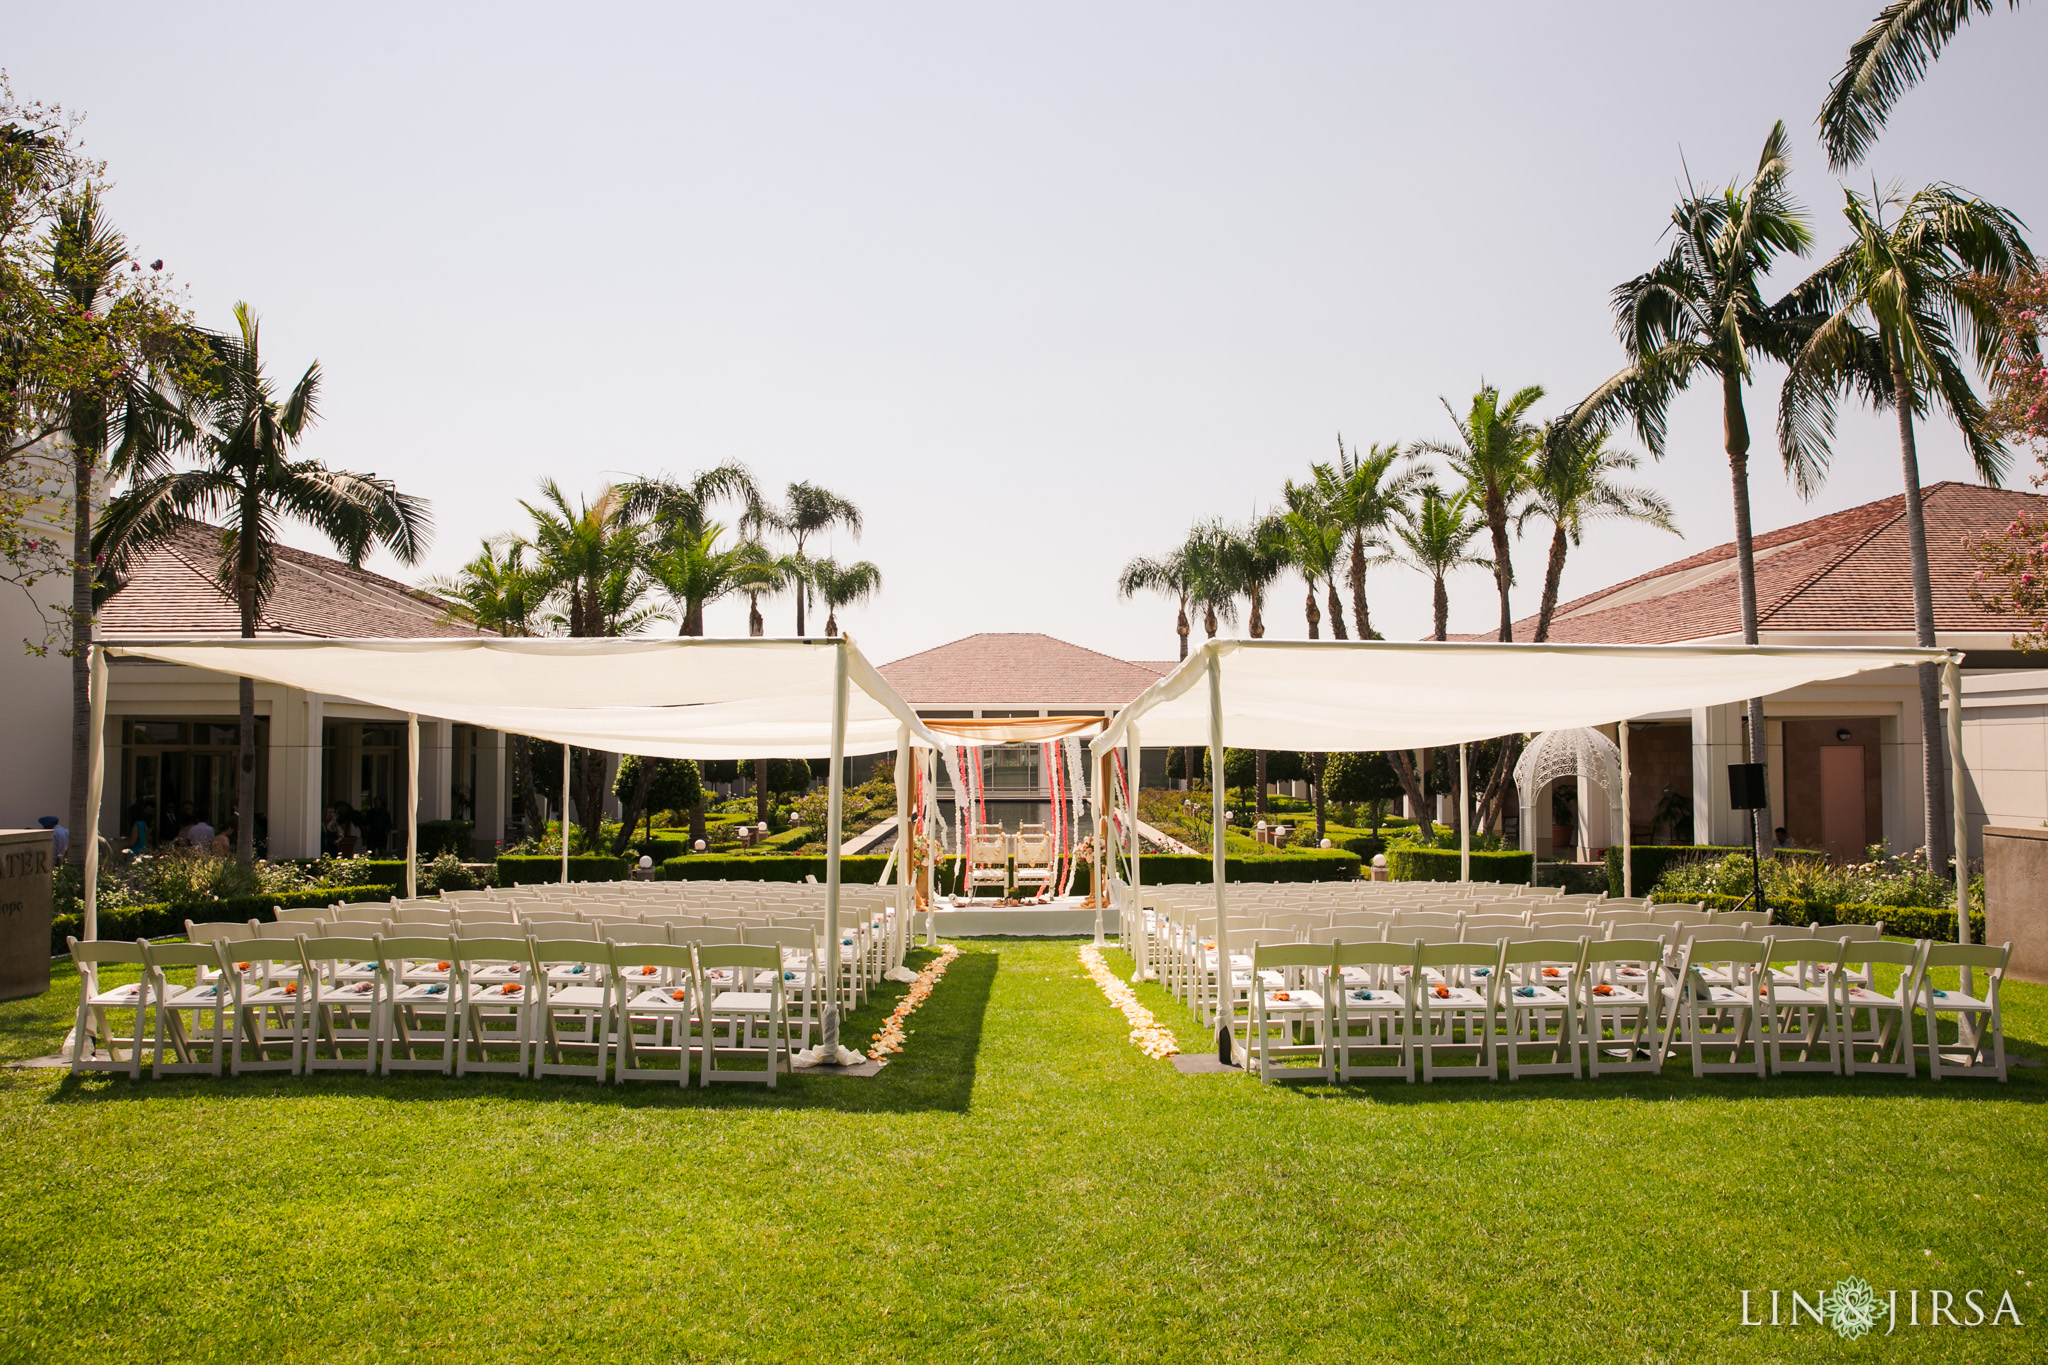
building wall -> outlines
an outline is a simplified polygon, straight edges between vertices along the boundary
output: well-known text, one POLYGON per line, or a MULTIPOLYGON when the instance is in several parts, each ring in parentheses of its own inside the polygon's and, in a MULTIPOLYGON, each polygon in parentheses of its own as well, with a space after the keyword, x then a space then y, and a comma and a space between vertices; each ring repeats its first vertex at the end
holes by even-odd
MULTIPOLYGON (((34 828, 41 815, 67 816, 70 787, 72 716, 70 660, 54 652, 42 657, 27 652, 30 642, 40 644, 56 620, 51 608, 70 602, 69 579, 47 578, 28 590, 0 583, 0 696, 5 698, 9 719, 5 744, 5 780, 0 782, 0 828, 34 828)), ((32 515, 27 524, 68 544, 72 532, 32 515)))
POLYGON ((1966 766, 1965 810, 1967 814, 1971 857, 1982 858, 1985 824, 2036 829, 2048 824, 2048 669, 1964 675, 1963 747, 1966 766))
POLYGON ((1631 726, 1629 738, 1630 812, 1633 840, 1646 843, 1670 836, 1654 828, 1654 821, 1666 788, 1688 797, 1693 791, 1690 722, 1683 721, 1637 722, 1631 726))
POLYGON ((1859 747, 1864 751, 1864 825, 1866 842, 1878 842, 1884 831, 1884 793, 1883 746, 1878 717, 1783 721, 1783 769, 1784 797, 1778 822, 1786 828, 1792 844, 1803 849, 1822 847, 1822 763, 1820 751, 1824 748, 1859 747), (1843 730, 1849 733, 1847 741, 1836 738, 1843 730))

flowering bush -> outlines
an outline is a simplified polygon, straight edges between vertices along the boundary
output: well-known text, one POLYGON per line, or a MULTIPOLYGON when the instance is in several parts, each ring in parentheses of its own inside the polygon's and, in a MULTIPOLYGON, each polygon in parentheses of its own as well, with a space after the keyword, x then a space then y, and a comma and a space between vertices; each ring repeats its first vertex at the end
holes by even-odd
MULTIPOLYGON (((2048 485, 2048 364, 2044 364, 2040 348, 2041 325, 2048 319, 2048 276, 2031 269, 2011 283, 1980 282, 1980 291, 1993 303, 2004 341, 1996 366, 1989 410, 1995 430, 2008 441, 2032 447, 2043 468, 2032 480, 2037 488, 2048 485)), ((1989 611, 2018 617, 2023 628, 2012 638, 2015 648, 2030 651, 2048 647, 2048 516, 2028 515, 2011 521, 2002 533, 1986 537, 1971 548, 1979 565, 1970 588, 1972 599, 1989 611)))
MULTIPOLYGON (((1902 855, 1888 855, 1880 844, 1866 849, 1866 862, 1838 866, 1814 855, 1781 854, 1761 864, 1765 896, 1778 901, 1795 900, 1830 906, 1852 904, 1940 909, 1954 906, 1953 885, 1930 870, 1924 848, 1902 855)), ((1677 864, 1666 869, 1655 888, 1655 893, 1692 900, 1717 895, 1742 896, 1751 890, 1752 864, 1748 856, 1737 854, 1717 860, 1677 864)), ((1982 907, 1982 873, 1971 878, 1972 905, 1982 907)))

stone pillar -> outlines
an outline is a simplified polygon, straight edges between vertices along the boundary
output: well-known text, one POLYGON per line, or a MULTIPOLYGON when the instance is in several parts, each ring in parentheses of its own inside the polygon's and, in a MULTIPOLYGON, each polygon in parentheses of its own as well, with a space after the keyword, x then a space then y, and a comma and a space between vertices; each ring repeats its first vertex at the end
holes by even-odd
POLYGON ((453 725, 450 721, 421 717, 421 757, 419 820, 448 820, 452 815, 452 797, 453 725))
POLYGON ((43 994, 50 986, 51 879, 54 866, 52 833, 38 828, 22 830, 0 830, 0 999, 8 1000, 43 994))
POLYGON ((509 763, 506 738, 503 732, 480 730, 477 735, 477 774, 474 801, 476 856, 481 856, 503 840, 509 803, 509 763))
POLYGON ((2034 983, 2048 983, 2048 829, 1989 825, 1982 830, 1985 868, 1985 941, 1993 946, 2011 942, 2012 954, 2007 969, 2012 978, 2034 983))

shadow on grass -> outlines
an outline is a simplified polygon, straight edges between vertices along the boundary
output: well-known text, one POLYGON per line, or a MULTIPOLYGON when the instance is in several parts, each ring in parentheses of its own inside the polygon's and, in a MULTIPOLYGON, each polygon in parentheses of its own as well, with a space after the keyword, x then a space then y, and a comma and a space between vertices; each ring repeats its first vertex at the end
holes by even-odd
MULTIPOLYGON (((784 1072, 773 1090, 756 1083, 681 1086, 678 1082, 635 1081, 622 1085, 558 1077, 535 1079, 499 1075, 445 1076, 419 1072, 384 1076, 332 1072, 300 1077, 277 1072, 218 1078, 178 1076, 131 1082, 123 1075, 67 1076, 45 1101, 52 1104, 161 1103, 242 1098, 281 1102, 359 1098, 390 1102, 494 1102, 536 1104, 581 1104, 640 1110, 815 1110, 850 1113, 968 1112, 986 1012, 999 961, 993 952, 967 952, 957 958, 909 1023, 913 1031, 902 1051, 872 1079, 784 1072)), ((909 987, 886 982, 841 1026, 845 1044, 864 1048, 909 987)), ((913 953, 909 965, 919 967, 933 955, 913 953)))

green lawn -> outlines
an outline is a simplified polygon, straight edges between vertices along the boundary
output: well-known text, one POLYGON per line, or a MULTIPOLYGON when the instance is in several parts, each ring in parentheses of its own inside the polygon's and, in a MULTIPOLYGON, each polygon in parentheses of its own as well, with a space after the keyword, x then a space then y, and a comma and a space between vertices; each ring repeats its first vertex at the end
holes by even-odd
MULTIPOLYGON (((1239 1076, 1186 1076, 1141 1056, 1064 941, 985 941, 967 948, 913 1023, 907 1051, 876 1080, 794 1077, 774 1093, 480 1078, 70 1080, 58 1072, 0 1071, 0 1360, 323 1361, 1456 1361, 2039 1360, 2048 1354, 2048 1070, 2017 1068, 2009 1085, 1821 1077, 1693 1082, 1676 1061, 1664 1078, 1290 1089, 1239 1076), (1822 1328, 1741 1328, 1740 1290, 1819 1292, 1851 1274, 1884 1288, 2013 1291, 2023 1328, 1912 1329, 1851 1344, 1822 1328)), ((9 1060, 54 1049, 76 990, 68 972, 45 999, 0 1006, 0 1054, 9 1060)), ((2048 987, 2008 990, 2013 1054, 2048 1058, 2048 987)), ((862 1040, 892 1003, 894 988, 855 1021, 862 1040)), ((1186 1017, 1149 986, 1146 1000, 1176 1026, 1186 1017)))

